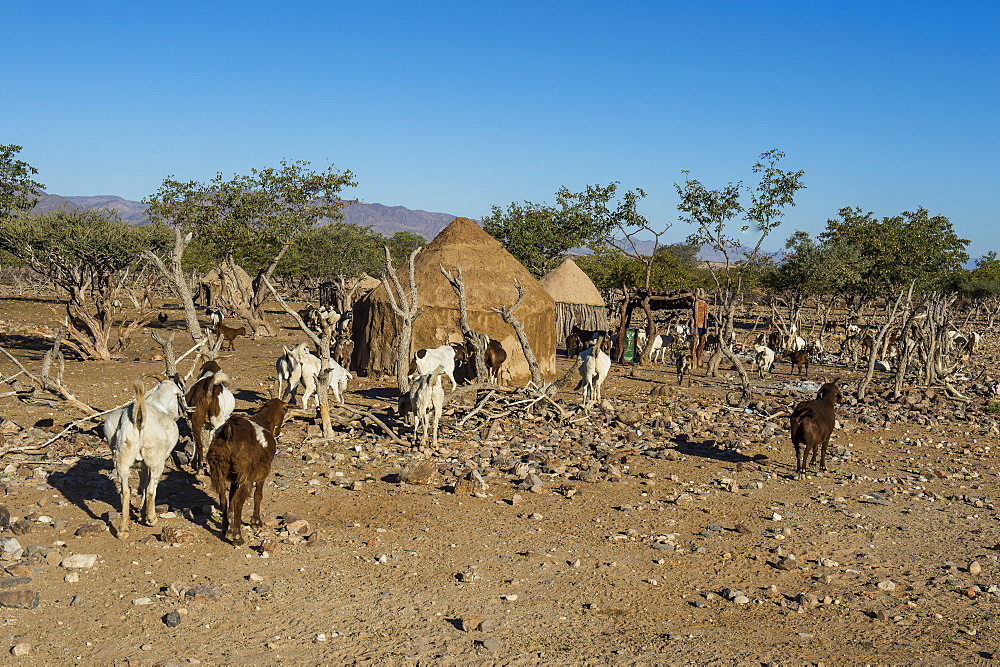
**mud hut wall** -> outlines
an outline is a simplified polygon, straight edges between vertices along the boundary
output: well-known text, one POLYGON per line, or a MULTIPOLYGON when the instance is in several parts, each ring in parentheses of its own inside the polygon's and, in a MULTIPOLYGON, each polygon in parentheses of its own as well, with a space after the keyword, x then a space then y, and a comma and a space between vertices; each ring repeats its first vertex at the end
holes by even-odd
POLYGON ((556 302, 556 315, 555 326, 558 343, 563 343, 572 330, 574 325, 581 329, 588 330, 607 330, 609 326, 606 307, 596 306, 556 302))
MULTIPOLYGON (((394 375, 395 343, 399 328, 398 318, 386 302, 367 298, 359 302, 355 309, 354 341, 355 345, 353 367, 370 375, 394 375)), ((514 385, 530 381, 530 370, 513 328, 504 322, 499 315, 491 311, 471 310, 468 314, 470 325, 475 331, 487 334, 501 343, 509 355, 505 365, 514 385)), ((464 342, 458 325, 459 309, 428 306, 423 308, 413 327, 410 355, 418 349, 446 344, 464 342)), ((525 329, 545 379, 554 379, 556 374, 555 361, 556 340, 553 311, 550 316, 536 316, 525 321, 525 329)))

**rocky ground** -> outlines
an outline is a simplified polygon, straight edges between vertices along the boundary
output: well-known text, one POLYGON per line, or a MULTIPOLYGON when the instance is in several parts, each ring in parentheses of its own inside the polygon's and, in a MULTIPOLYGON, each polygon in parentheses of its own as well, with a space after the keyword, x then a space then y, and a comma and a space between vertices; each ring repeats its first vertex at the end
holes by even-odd
MULTIPOLYGON (((471 405, 450 407, 437 451, 408 452, 361 423, 341 430, 335 442, 320 442, 312 425, 300 418, 287 426, 264 501, 265 526, 241 549, 220 541, 211 488, 185 465, 170 464, 159 487, 160 519, 155 527, 136 525, 125 541, 108 529, 119 508, 106 444, 92 430, 76 431, 35 454, 8 453, 0 462, 0 523, 7 524, 0 537, 0 623, 9 661, 155 664, 290 662, 424 664, 791 664, 968 663, 1000 656, 1000 532, 996 520, 998 429, 976 368, 962 388, 973 400, 967 404, 920 391, 899 405, 874 396, 843 405, 829 472, 792 479, 793 457, 782 412, 837 375, 852 389, 857 377, 832 358, 811 368, 810 382, 788 375, 788 364, 758 383, 762 403, 747 411, 723 407, 733 379, 695 377, 691 388, 679 388, 666 368, 612 368, 602 403, 588 414, 577 412, 579 393, 558 394, 571 420, 484 414, 456 427, 471 405)), ((129 400, 131 379, 163 369, 154 343, 141 335, 121 363, 67 363, 65 380, 80 399, 103 410, 129 400)), ((9 298, 0 302, 0 344, 36 371, 60 307, 53 301, 9 298)), ((239 409, 250 409, 264 399, 281 346, 302 339, 287 327, 278 339, 237 340, 238 354, 223 363, 234 379, 239 409)), ((6 448, 42 442, 80 415, 7 397, 1 407, 6 448)), ((346 401, 390 419, 393 393, 384 379, 353 380, 346 401)), ((997 346, 990 342, 978 368, 997 361, 997 346)), ((167 328, 181 328, 174 310, 167 328)))

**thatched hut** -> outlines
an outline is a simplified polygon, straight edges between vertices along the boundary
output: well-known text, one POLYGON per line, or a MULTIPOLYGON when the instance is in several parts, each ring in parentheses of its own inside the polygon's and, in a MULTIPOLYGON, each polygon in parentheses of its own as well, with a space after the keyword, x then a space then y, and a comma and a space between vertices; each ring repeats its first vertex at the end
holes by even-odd
POLYGON ((199 281, 199 299, 202 305, 206 307, 218 306, 220 298, 225 298, 232 302, 238 302, 243 300, 239 295, 253 295, 253 280, 240 265, 234 265, 234 274, 238 283, 236 286, 226 278, 226 273, 219 267, 215 267, 199 281))
POLYGON ((556 305, 555 329, 558 342, 565 341, 574 325, 585 330, 608 330, 608 318, 604 300, 594 284, 572 259, 567 258, 556 268, 545 274, 539 282, 552 297, 556 305))
MULTIPOLYGON (((543 375, 547 380, 555 377, 555 303, 528 270, 478 225, 470 219, 458 217, 419 252, 415 267, 420 313, 413 325, 412 350, 462 341, 457 297, 440 270, 441 265, 454 274, 460 264, 463 271, 469 322, 472 328, 499 341, 508 353, 506 368, 513 383, 530 381, 530 372, 514 330, 491 307, 511 306, 517 301, 516 279, 525 291, 525 298, 514 314, 522 322, 543 375)), ((384 286, 380 286, 356 303, 353 333, 355 345, 354 367, 365 374, 394 374, 395 342, 399 326, 398 320, 389 303, 384 286)), ((408 284, 407 266, 398 268, 397 274, 404 289, 408 284)))

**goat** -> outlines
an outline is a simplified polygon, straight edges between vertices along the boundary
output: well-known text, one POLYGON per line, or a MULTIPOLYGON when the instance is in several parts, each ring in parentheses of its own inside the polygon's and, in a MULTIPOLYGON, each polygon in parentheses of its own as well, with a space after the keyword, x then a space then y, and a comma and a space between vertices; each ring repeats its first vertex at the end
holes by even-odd
POLYGON ((206 313, 209 317, 213 328, 218 327, 222 323, 225 318, 225 316, 222 310, 214 308, 207 308, 206 313))
POLYGON ((790 432, 795 451, 797 476, 805 471, 807 458, 811 455, 810 465, 816 464, 817 448, 819 448, 821 470, 826 470, 825 458, 830 438, 834 429, 836 417, 835 408, 836 404, 844 399, 838 384, 839 379, 821 386, 816 399, 799 403, 793 410, 790 419, 790 432))
POLYGON ((418 446, 418 437, 420 446, 426 446, 429 427, 431 432, 431 444, 432 448, 437 448, 439 422, 443 407, 444 397, 444 390, 442 384, 442 375, 447 374, 443 366, 438 366, 431 373, 419 375, 412 383, 408 393, 407 400, 413 419, 413 429, 414 447, 418 446), (419 434, 422 426, 422 435, 419 434))
POLYGON ((681 349, 677 351, 675 359, 676 371, 678 378, 678 387, 682 384, 686 375, 690 386, 692 371, 692 360, 690 350, 685 349, 681 349))
POLYGON ((797 336, 792 336, 788 341, 788 349, 793 352, 805 350, 808 344, 804 338, 797 336))
POLYGON ((342 315, 330 306, 322 306, 300 312, 300 316, 304 312, 306 316, 302 318, 308 327, 318 333, 323 333, 328 330, 332 330, 342 320, 342 315))
POLYGON ((290 394, 298 384, 298 375, 295 375, 297 350, 301 347, 302 353, 308 353, 308 347, 306 343, 301 343, 291 349, 283 346, 284 354, 276 360, 275 365, 276 369, 277 383, 276 396, 285 400, 286 393, 290 394))
POLYGON ((579 369, 581 379, 576 388, 578 390, 582 388, 584 405, 601 400, 601 387, 608 374, 611 364, 610 356, 602 349, 603 337, 599 337, 591 346, 581 352, 578 357, 582 362, 579 369))
POLYGON ((665 353, 666 349, 674 344, 676 340, 673 335, 665 334, 654 335, 652 340, 650 352, 650 361, 654 362, 658 357, 662 364, 665 363, 665 353))
POLYGON ((191 429, 195 444, 194 471, 200 475, 207 466, 205 455, 220 428, 228 421, 235 407, 235 398, 228 386, 231 377, 223 373, 216 362, 210 360, 202 366, 200 379, 186 391, 186 403, 192 408, 191 421, 191 429))
POLYGON ((350 368, 354 347, 354 343, 350 338, 340 337, 336 341, 331 352, 331 356, 333 360, 346 369, 350 368))
POLYGON ((775 360, 775 352, 770 348, 763 345, 754 345, 755 352, 754 361, 758 371, 759 376, 763 379, 766 373, 771 371, 775 360))
POLYGON ((261 527, 260 509, 264 484, 270 472, 277 445, 277 440, 288 405, 279 399, 269 399, 254 416, 236 415, 230 418, 220 430, 207 452, 212 486, 219 499, 222 516, 221 528, 222 536, 238 546, 244 543, 242 532, 242 513, 245 502, 252 488, 254 495, 254 508, 250 526, 261 527))
POLYGON ((228 343, 228 349, 235 352, 234 339, 239 336, 246 336, 247 331, 245 326, 238 328, 232 328, 220 323, 215 328, 215 335, 223 338, 225 343, 228 343))
MULTIPOLYGON (((287 394, 291 404, 295 392, 298 388, 302 387, 302 408, 308 411, 310 398, 313 398, 319 386, 324 364, 320 359, 309 351, 306 343, 301 343, 286 353, 289 357, 291 364, 291 371, 288 383, 287 394)), ((354 378, 352 374, 331 358, 331 365, 325 380, 326 386, 332 390, 337 403, 343 403, 343 393, 346 389, 348 379, 354 378)), ((316 395, 314 404, 318 406, 319 400, 316 395)))
POLYGON ((809 355, 805 350, 798 350, 796 351, 787 351, 783 353, 783 357, 788 358, 791 364, 790 375, 794 372, 801 376, 804 368, 804 377, 808 379, 809 355))
POLYGON ((507 358, 507 353, 499 341, 484 336, 485 349, 484 360, 489 376, 490 382, 497 383, 499 376, 501 367, 507 358))
POLYGON ((773 350, 779 350, 783 349, 784 338, 780 331, 772 331, 767 335, 766 346, 773 350))
POLYGON ((142 498, 142 514, 150 527, 156 524, 155 499, 156 489, 167 458, 178 442, 179 432, 177 422, 183 407, 183 392, 174 380, 162 381, 147 394, 141 381, 137 380, 132 384, 136 398, 134 402, 110 413, 104 423, 103 431, 112 453, 121 501, 121 513, 118 531, 118 538, 127 538, 131 509, 131 502, 129 480, 131 467, 139 467, 139 493, 142 498))
POLYGON ((568 358, 575 358, 584 348, 583 342, 578 333, 570 333, 566 338, 565 342, 566 356, 568 358))
POLYGON ((347 310, 336 323, 336 331, 339 338, 348 337, 351 335, 353 323, 354 315, 353 311, 347 310))
POLYGON ((436 348, 426 348, 417 350, 410 364, 408 375, 411 379, 419 375, 426 375, 441 367, 443 372, 452 383, 452 392, 457 386, 454 375, 455 367, 456 349, 451 345, 443 345, 436 348))

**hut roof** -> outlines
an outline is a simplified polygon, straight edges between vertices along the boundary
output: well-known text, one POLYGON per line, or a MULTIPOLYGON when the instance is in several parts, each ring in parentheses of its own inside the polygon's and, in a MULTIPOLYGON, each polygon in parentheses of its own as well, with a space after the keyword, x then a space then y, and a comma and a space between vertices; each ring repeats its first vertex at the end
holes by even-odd
POLYGON ((565 303, 605 307, 605 302, 594 284, 590 279, 576 264, 572 259, 566 258, 558 267, 545 274, 539 282, 557 303, 565 303))

